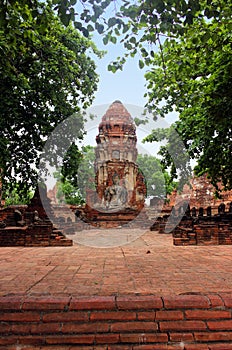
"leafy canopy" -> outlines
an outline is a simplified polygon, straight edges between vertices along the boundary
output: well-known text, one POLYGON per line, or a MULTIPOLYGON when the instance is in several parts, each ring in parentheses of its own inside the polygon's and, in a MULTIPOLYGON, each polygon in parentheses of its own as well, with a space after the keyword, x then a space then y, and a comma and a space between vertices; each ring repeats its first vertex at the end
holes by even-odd
POLYGON ((145 154, 146 155, 138 154, 137 160, 136 162, 145 179, 147 191, 147 196, 156 196, 162 198, 166 198, 167 194, 172 192, 177 185, 172 181, 170 176, 167 172, 163 171, 162 165, 159 159, 153 156, 145 154))
MULTIPOLYGON (((232 120, 231 116, 232 104, 232 37, 231 33, 232 21, 228 17, 228 4, 224 3, 224 8, 221 8, 220 16, 216 19, 206 20, 202 18, 195 18, 192 24, 178 40, 166 40, 162 46, 162 51, 155 54, 151 70, 147 73, 149 106, 154 112, 163 116, 174 109, 179 113, 179 119, 173 126, 182 140, 191 158, 198 162, 194 172, 199 175, 207 173, 213 185, 219 190, 218 182, 222 181, 223 189, 232 189, 232 163, 231 159, 232 151, 232 120), (162 100, 163 105, 159 107, 162 100)), ((149 141, 155 141, 157 137, 157 130, 149 136, 149 141)), ((171 142, 169 137, 168 147, 175 147, 175 142, 171 142)), ((168 165, 174 164, 171 159, 168 165)))
POLYGON ((152 1, 148 0, 139 0, 135 1, 121 0, 120 1, 114 0, 53 0, 53 6, 57 11, 62 21, 66 24, 73 21, 76 28, 83 32, 86 37, 95 31, 102 35, 104 44, 110 42, 115 43, 119 40, 124 43, 125 50, 133 57, 138 51, 141 55, 140 66, 149 65, 154 54, 153 45, 157 43, 161 46, 163 40, 177 38, 183 35, 193 23, 196 18, 199 19, 206 18, 210 20, 214 18, 220 21, 222 11, 228 19, 231 17, 231 2, 215 0, 156 0, 152 1))
POLYGON ((93 146, 83 146, 80 151, 75 144, 72 144, 66 153, 63 161, 63 165, 60 171, 56 171, 55 177, 57 180, 57 197, 60 203, 65 202, 68 204, 76 204, 76 205, 85 203, 86 197, 86 189, 95 189, 95 177, 94 166, 95 154, 93 146))
POLYGON ((98 77, 95 71, 95 65, 89 54, 92 50, 97 56, 101 56, 91 41, 83 37, 71 24, 65 27, 55 13, 50 2, 45 3, 41 1, 32 0, 12 1, 1 1, 0 16, 0 101, 1 109, 0 128, 1 132, 0 139, 0 167, 3 171, 2 179, 7 183, 13 184, 18 181, 18 188, 26 190, 37 183, 37 171, 40 153, 48 136, 59 123, 75 113, 79 119, 80 128, 77 137, 81 138, 83 134, 83 118, 80 108, 85 108, 92 103, 94 93, 97 88, 98 77))
MULTIPOLYGON (((232 149, 231 87, 232 65, 231 61, 232 5, 231 1, 223 0, 139 0, 135 2, 121 0, 118 6, 116 1, 90 1, 85 0, 83 11, 75 18, 76 26, 86 34, 94 30, 103 34, 103 43, 123 41, 125 49, 125 55, 109 66, 111 71, 121 69, 128 54, 133 58, 138 51, 140 58, 138 67, 142 68, 146 65, 149 70, 146 75, 148 92, 147 91, 148 106, 155 116, 160 115, 164 117, 168 112, 175 110, 179 113, 179 121, 175 123, 174 128, 182 139, 191 158, 196 159, 198 164, 195 171, 198 176, 206 172, 217 189, 217 182, 221 180, 225 189, 232 189, 231 154, 232 149), (107 19, 106 10, 113 6, 113 16, 107 19)), ((170 132, 167 139, 169 144, 161 149, 161 153, 164 157, 168 157, 167 166, 172 167, 174 177, 181 171, 173 166, 174 161, 168 152, 168 148, 176 147, 170 132)), ((59 0, 54 1, 61 14, 78 2, 59 0)), ((156 140, 158 135, 156 130, 148 139, 152 142, 156 140)))

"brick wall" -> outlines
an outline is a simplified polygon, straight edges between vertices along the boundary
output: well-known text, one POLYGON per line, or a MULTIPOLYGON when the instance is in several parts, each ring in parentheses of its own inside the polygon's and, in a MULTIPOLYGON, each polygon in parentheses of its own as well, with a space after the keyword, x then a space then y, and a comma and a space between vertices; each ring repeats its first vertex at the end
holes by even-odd
POLYGON ((11 295, 0 298, 0 349, 20 350, 25 349, 80 349, 123 350, 127 349, 140 350, 165 349, 188 350, 221 350, 232 349, 232 293, 221 293, 204 295, 192 294, 160 297, 156 296, 84 297, 76 297, 64 296, 60 297, 11 295))
POLYGON ((58 230, 49 219, 46 214, 39 199, 34 197, 32 205, 26 206, 10 206, 6 208, 0 209, 0 222, 4 222, 7 227, 0 227, 0 246, 28 246, 32 247, 43 246, 70 246, 73 244, 72 240, 66 238, 62 231, 58 230), (41 213, 41 217, 37 223, 34 219, 34 214, 35 210, 41 213), (15 217, 16 212, 20 212, 20 221, 15 217))
POLYGON ((173 244, 177 246, 190 245, 232 245, 232 225, 227 224, 213 223, 215 224, 209 223, 203 223, 201 224, 195 225, 192 229, 179 226, 174 229, 173 234, 173 244))
POLYGON ((162 234, 166 232, 169 233, 172 229, 173 240, 173 244, 177 246, 192 245, 232 245, 232 204, 226 212, 224 203, 221 203, 221 205, 217 207, 217 214, 212 215, 212 208, 208 207, 207 209, 201 208, 195 210, 195 214, 193 216, 193 209, 187 208, 186 215, 181 215, 178 217, 179 213, 173 216, 165 215, 158 217, 153 223, 150 228, 151 231, 157 231, 162 234), (202 209, 202 215, 200 215, 200 209, 202 209), (177 226, 175 226, 175 222, 179 222, 177 226), (223 205, 224 210, 221 211, 223 205), (197 211, 198 217, 196 214, 197 211))
POLYGON ((0 229, 0 246, 3 247, 23 246, 28 247, 36 247, 59 246, 70 246, 74 243, 65 237, 61 231, 53 229, 52 225, 45 225, 41 224, 41 225, 32 226, 16 227, 8 227, 0 229))

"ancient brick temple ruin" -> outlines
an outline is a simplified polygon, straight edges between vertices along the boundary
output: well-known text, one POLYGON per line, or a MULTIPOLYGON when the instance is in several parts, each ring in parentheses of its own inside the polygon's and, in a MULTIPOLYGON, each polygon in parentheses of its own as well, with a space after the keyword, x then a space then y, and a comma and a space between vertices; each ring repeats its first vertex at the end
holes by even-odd
MULTIPOLYGON (((181 193, 174 192, 168 196, 169 203, 163 206, 161 215, 155 220, 151 226, 151 231, 157 231, 162 234, 172 232, 174 245, 232 245, 232 191, 222 191, 219 198, 214 198, 214 193, 215 189, 206 174, 199 177, 193 177, 190 181, 190 185, 185 185, 181 193), (179 224, 175 225, 176 221, 179 224)), ((223 187, 219 182, 219 188, 223 187)))
POLYGON ((120 101, 114 101, 110 106, 103 117, 99 127, 99 133, 96 138, 97 145, 96 149, 95 168, 95 173, 96 191, 87 191, 87 204, 84 211, 83 219, 95 226, 113 227, 121 225, 129 222, 135 218, 144 206, 144 201, 146 193, 146 188, 144 178, 136 163, 137 153, 136 142, 137 144, 136 127, 132 117, 120 101))
POLYGON ((229 205, 227 209, 226 204, 222 202, 217 208, 217 214, 213 214, 211 206, 207 207, 206 209, 202 207, 198 208, 194 207, 190 208, 186 212, 179 224, 172 232, 173 236, 173 241, 174 245, 232 245, 232 201, 229 205))
POLYGON ((0 209, 0 246, 28 246, 32 247, 39 246, 72 246, 72 240, 66 238, 62 231, 56 228, 48 217, 53 217, 52 209, 49 200, 46 195, 46 191, 44 189, 44 200, 42 204, 38 187, 29 205, 14 205, 3 208, 0 209))
POLYGON ((224 202, 217 206, 215 214, 215 207, 209 206, 207 208, 201 207, 191 207, 188 205, 184 213, 182 205, 170 215, 168 214, 158 217, 152 225, 150 229, 153 231, 157 231, 162 234, 170 232, 169 227, 172 230, 173 244, 177 246, 196 245, 232 245, 232 201, 226 205, 224 202), (177 226, 174 222, 178 222, 177 226))
MULTIPOLYGON (((220 199, 215 197, 214 193, 215 189, 206 174, 199 177, 194 176, 190 181, 189 185, 186 184, 181 192, 177 194, 177 191, 175 191, 170 195, 168 195, 169 205, 172 206, 175 204, 176 199, 178 199, 178 202, 185 201, 187 198, 189 201, 190 208, 194 207, 198 208, 202 207, 206 209, 210 205, 214 214, 216 214, 218 206, 223 202, 228 206, 232 200, 232 190, 222 191, 220 194, 220 199)), ((218 185, 219 189, 222 189, 222 186, 219 182, 218 185)))

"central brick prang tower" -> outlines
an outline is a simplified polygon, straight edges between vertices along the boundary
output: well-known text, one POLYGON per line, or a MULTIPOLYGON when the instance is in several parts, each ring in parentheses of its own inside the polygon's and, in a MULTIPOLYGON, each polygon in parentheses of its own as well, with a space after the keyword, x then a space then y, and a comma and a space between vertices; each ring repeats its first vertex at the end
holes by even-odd
POLYGON ((99 127, 99 133, 96 138, 97 145, 96 150, 95 166, 96 180, 96 190, 98 199, 97 201, 103 205, 106 199, 107 195, 111 193, 112 186, 116 183, 115 179, 117 179, 117 186, 124 189, 124 207, 136 209, 142 208, 144 204, 144 200, 146 192, 146 188, 143 176, 139 170, 136 161, 138 152, 136 146, 137 142, 136 129, 133 119, 129 113, 120 101, 116 101, 110 105, 110 106, 103 117, 99 127))

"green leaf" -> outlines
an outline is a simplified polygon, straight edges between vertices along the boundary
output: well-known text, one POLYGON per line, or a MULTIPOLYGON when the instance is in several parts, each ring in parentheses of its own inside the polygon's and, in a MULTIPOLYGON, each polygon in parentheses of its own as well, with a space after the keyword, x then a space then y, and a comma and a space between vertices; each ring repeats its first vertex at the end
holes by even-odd
POLYGON ((125 34, 129 29, 129 25, 127 24, 123 24, 123 34, 125 34))
POLYGON ((87 30, 90 32, 94 31, 94 27, 93 26, 89 24, 87 27, 87 30))
POLYGON ((130 39, 130 43, 136 44, 137 41, 135 37, 131 37, 130 39))
POLYGON ((82 27, 82 26, 81 22, 74 22, 74 25, 76 29, 81 29, 82 27))
POLYGON ((144 62, 141 60, 139 60, 139 67, 140 69, 144 68, 144 62))
POLYGON ((83 27, 80 29, 84 36, 84 37, 88 38, 89 36, 89 31, 85 28, 83 27))
POLYGON ((104 26, 100 24, 96 23, 95 26, 95 27, 100 35, 101 34, 102 34, 104 30, 104 26))
POLYGON ((206 43, 211 37, 211 33, 210 32, 206 32, 201 38, 202 42, 206 43))
POLYGON ((184 22, 186 24, 191 24, 189 25, 193 24, 194 15, 193 17, 192 13, 188 13, 186 16, 186 18, 184 22))
POLYGON ((116 44, 117 40, 117 38, 113 36, 112 37, 111 35, 110 40, 113 44, 116 44))
POLYGON ((108 36, 105 36, 103 39, 104 46, 105 45, 109 44, 108 43, 108 39, 109 40, 108 36))
POLYGON ((111 17, 108 21, 108 27, 111 27, 117 24, 117 20, 114 16, 112 19, 111 17))
POLYGON ((151 19, 151 24, 156 25, 159 23, 159 20, 157 15, 153 15, 151 19))
POLYGON ((154 5, 158 13, 162 13, 165 9, 165 3, 161 0, 155 0, 154 3, 154 5))
POLYGON ((70 22, 71 18, 71 14, 62 13, 60 17, 62 22, 65 26, 68 26, 70 22))
POLYGON ((111 69, 110 70, 114 73, 116 73, 117 69, 118 68, 114 65, 111 65, 111 69))
POLYGON ((97 5, 93 5, 94 15, 95 19, 98 19, 101 15, 103 12, 104 11, 102 7, 97 5))

